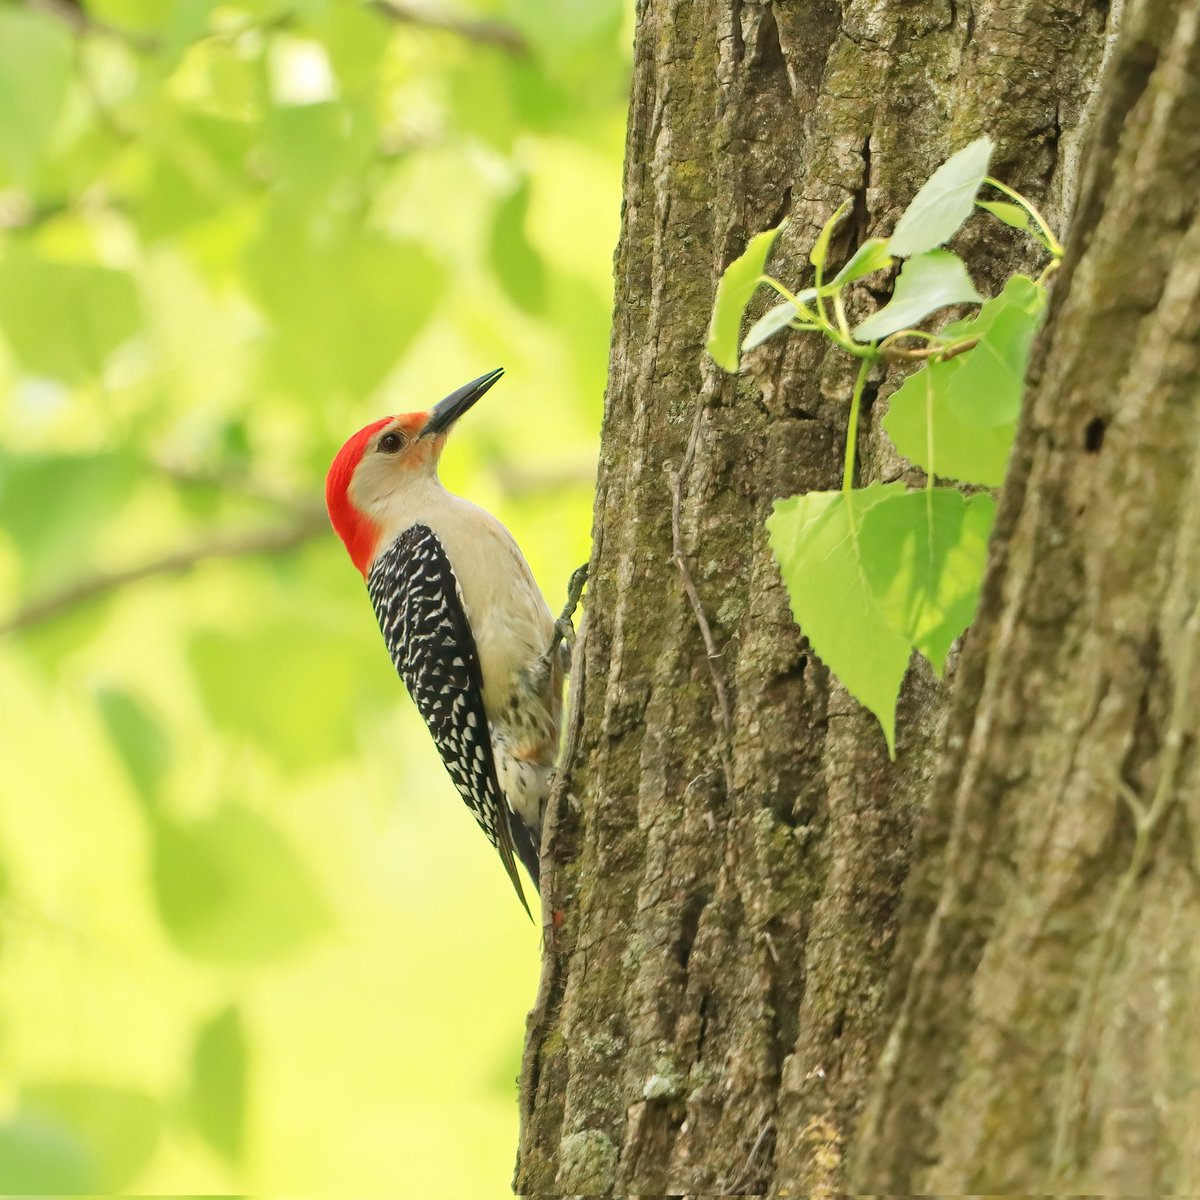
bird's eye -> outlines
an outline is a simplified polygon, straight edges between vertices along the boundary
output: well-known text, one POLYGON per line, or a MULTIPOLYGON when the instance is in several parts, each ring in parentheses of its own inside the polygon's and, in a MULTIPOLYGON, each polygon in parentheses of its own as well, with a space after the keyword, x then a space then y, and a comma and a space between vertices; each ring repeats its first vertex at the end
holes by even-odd
POLYGON ((379 452, 391 454, 396 453, 401 449, 404 443, 402 436, 394 430, 385 434, 380 440, 378 444, 378 448, 379 452))

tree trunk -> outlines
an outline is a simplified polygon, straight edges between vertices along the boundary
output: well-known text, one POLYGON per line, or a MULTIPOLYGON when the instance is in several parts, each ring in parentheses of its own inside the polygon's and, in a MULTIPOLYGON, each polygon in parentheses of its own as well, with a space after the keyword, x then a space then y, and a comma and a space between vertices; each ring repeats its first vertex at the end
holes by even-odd
POLYGON ((910 880, 896 973, 906 992, 859 1135, 852 1177, 862 1189, 943 1193, 1028 1190, 1100 1193, 1187 1193, 1200 1189, 1200 944, 1200 794, 1195 741, 1200 708, 1200 272, 1200 0, 1148 0, 1130 8, 1089 153, 1087 179, 994 540, 994 560, 982 611, 964 657, 947 744, 910 880))
MULTIPOLYGON (((889 763, 878 726, 831 678, 795 628, 762 525, 775 498, 838 485, 854 366, 813 338, 781 337, 752 354, 740 379, 720 374, 701 353, 717 279, 751 234, 791 216, 771 269, 799 286, 815 232, 847 195, 854 212, 835 237, 833 263, 866 236, 888 233, 915 189, 949 152, 982 132, 998 141, 992 171, 1036 201, 1061 232, 1074 203, 1080 154, 1112 19, 1103 3, 1025 0, 969 5, 908 0, 750 4, 744 0, 646 0, 639 9, 613 344, 598 488, 587 628, 577 652, 570 754, 549 818, 543 887, 547 917, 543 979, 525 1053, 518 1190, 524 1193, 806 1192, 844 1187, 849 1160, 859 1181, 914 1179, 919 1154, 938 1153, 917 1103, 954 1117, 975 1069, 969 983, 996 913, 956 913, 937 925, 954 873, 952 835, 968 806, 971 835, 981 831, 1028 740, 1041 732, 1066 765, 1071 745, 1049 727, 1062 713, 1024 713, 987 799, 957 792, 952 765, 941 773, 910 904, 900 907, 916 819, 931 793, 942 737, 944 688, 914 668, 901 701, 896 763, 889 763), (954 1045, 939 1044, 935 1019, 954 1007, 954 1045), (937 1078, 916 1079, 915 1053, 937 1078), (884 1069, 875 1069, 898 1011, 884 1069)), ((987 646, 1015 653, 994 583, 944 759, 961 767, 993 731, 963 714, 991 667, 987 646)), ((1036 261, 1028 244, 973 221, 957 242, 985 293, 1036 261)), ((883 378, 869 386, 861 440, 863 478, 900 475, 869 403, 894 385, 883 378)), ((1021 647, 1050 672, 1066 622, 1089 614, 1071 609, 1021 647)), ((1157 744, 1142 730, 1124 777, 1142 796, 1157 744)), ((983 892, 957 881, 968 902, 1000 897, 1002 860, 990 865, 983 892)), ((1083 864, 1093 871, 1130 848, 1115 835, 1083 864)), ((1129 671, 1154 672, 1143 644, 1120 650, 1129 671)), ((1096 380, 1091 399, 1101 421, 1118 390, 1096 380)), ((1149 424, 1137 423, 1127 443, 1149 456, 1149 424)), ((1085 462, 1121 471, 1108 443, 1085 462)), ((1136 304, 1154 306, 1157 293, 1137 275, 1136 304)), ((1020 677, 1008 671, 1000 703, 1012 706, 1020 677)), ((1047 679, 1039 686, 1070 704, 1077 693, 1047 679)), ((1150 554, 1148 494, 1137 549, 1150 554)), ((1079 665, 1098 672, 1105 658, 1095 647, 1079 665)), ((1054 975, 1031 976, 1054 1002, 1054 975)), ((1118 829, 1112 789, 1103 798, 1109 824, 1118 829)), ((1046 378, 1066 387, 1057 355, 1046 378)), ((1078 457, 1079 428, 1070 425, 1069 453, 1078 457)), ((1080 502, 1060 478, 1063 505, 1080 502)), ((1186 416, 1176 398, 1174 433, 1186 416)))

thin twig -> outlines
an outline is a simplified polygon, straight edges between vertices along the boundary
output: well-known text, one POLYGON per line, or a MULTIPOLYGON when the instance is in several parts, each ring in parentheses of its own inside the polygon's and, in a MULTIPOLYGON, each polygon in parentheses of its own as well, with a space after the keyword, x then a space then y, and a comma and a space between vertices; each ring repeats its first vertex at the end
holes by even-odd
POLYGON ((943 362, 948 361, 974 348, 980 342, 977 337, 947 346, 934 346, 918 349, 907 349, 896 347, 888 347, 881 350, 880 357, 887 362, 921 362, 932 360, 943 362))
MULTIPOLYGON (((560 753, 544 811, 540 848, 542 895, 543 960, 537 996, 527 1019, 527 1034, 522 1056, 521 1079, 527 1082, 536 1079, 551 1013, 560 994, 563 960, 556 948, 557 920, 552 889, 557 880, 553 867, 559 861, 558 840, 561 817, 571 783, 573 765, 582 736, 585 676, 585 656, 581 651, 586 635, 586 613, 578 637, 570 673, 566 739, 560 753)), ((524 1146, 524 1135, 532 1118, 536 1096, 534 1087, 524 1086, 519 1096, 520 1144, 524 1146)), ((578 585, 580 593, 588 570, 586 565, 573 573, 569 589, 568 607, 574 612, 570 596, 578 585)))
POLYGON ((588 578, 589 564, 584 563, 574 571, 569 582, 567 600, 561 613, 555 624, 555 631, 548 654, 553 655, 561 643, 565 642, 569 647, 574 645, 575 633, 572 619, 578 606, 588 578))
MULTIPOLYGON (((559 816, 562 804, 570 787, 573 764, 582 733, 585 666, 582 654, 575 654, 569 679, 567 737, 559 755, 556 770, 543 816, 543 827, 541 853, 543 865, 556 861, 556 846, 559 816)), ((547 904, 544 908, 544 939, 553 931, 553 913, 547 904)), ((547 872, 542 871, 542 878, 546 880, 547 872)), ((585 636, 581 629, 580 640, 585 636)), ((586 618, 580 625, 586 626, 586 618)))
POLYGON ((514 27, 497 21, 461 18, 435 12, 397 0, 373 0, 370 7, 396 22, 449 33, 478 44, 496 47, 516 56, 526 56, 530 48, 525 36, 514 27))
POLYGON ((290 524, 249 534, 217 536, 208 541, 117 571, 101 572, 77 580, 56 591, 28 603, 0 623, 0 637, 48 621, 97 598, 131 584, 156 577, 182 573, 203 562, 214 559, 235 558, 292 551, 322 534, 329 528, 323 510, 300 515, 290 524))
POLYGON ((568 587, 568 598, 560 616, 554 623, 552 638, 548 649, 532 663, 526 674, 526 685, 533 694, 545 694, 558 656, 559 647, 564 643, 570 648, 575 643, 575 634, 572 620, 587 580, 589 565, 585 563, 573 572, 568 587))
POLYGON ((703 410, 702 398, 698 403, 695 417, 682 465, 677 473, 667 464, 666 469, 672 496, 672 521, 673 559, 679 571, 684 589, 705 645, 707 662, 716 692, 723 735, 721 756, 727 794, 733 796, 733 777, 730 746, 732 735, 732 712, 724 677, 718 665, 723 652, 718 649, 688 565, 681 527, 682 492, 692 468, 698 443, 703 410))
POLYGON ((728 1189, 728 1194, 738 1195, 754 1181, 752 1173, 755 1167, 759 1155, 769 1136, 773 1135, 774 1129, 772 1122, 766 1122, 761 1126, 745 1163, 737 1179, 728 1189))

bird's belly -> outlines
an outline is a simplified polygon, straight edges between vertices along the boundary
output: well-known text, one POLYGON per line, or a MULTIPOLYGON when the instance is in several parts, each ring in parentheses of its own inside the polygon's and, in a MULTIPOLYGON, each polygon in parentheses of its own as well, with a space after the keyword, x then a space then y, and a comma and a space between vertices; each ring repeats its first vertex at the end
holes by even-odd
POLYGON ((542 814, 554 771, 553 760, 546 762, 542 756, 529 758, 529 746, 524 744, 504 725, 492 723, 491 738, 498 780, 507 802, 534 834, 540 836, 542 814))
POLYGON ((495 603, 485 611, 475 627, 475 637, 483 681, 485 707, 491 717, 510 705, 524 706, 533 698, 522 695, 523 689, 518 684, 534 667, 549 647, 553 626, 531 604, 521 605, 495 603))

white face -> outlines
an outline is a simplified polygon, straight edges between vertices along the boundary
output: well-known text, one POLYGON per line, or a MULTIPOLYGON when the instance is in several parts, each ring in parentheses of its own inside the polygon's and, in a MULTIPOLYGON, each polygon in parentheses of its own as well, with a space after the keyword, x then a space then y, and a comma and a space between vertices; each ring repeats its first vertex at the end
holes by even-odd
POLYGON ((354 506, 382 527, 391 527, 401 518, 417 496, 436 481, 436 465, 445 441, 445 436, 423 438, 418 435, 427 414, 419 413, 399 416, 373 436, 367 446, 351 480, 348 494, 354 506))

